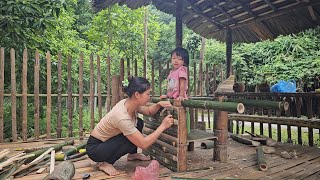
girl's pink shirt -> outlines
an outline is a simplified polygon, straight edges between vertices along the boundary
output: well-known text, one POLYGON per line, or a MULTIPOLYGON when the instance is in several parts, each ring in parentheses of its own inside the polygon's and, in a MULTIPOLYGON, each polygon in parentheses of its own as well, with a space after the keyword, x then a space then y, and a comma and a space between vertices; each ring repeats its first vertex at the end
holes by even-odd
POLYGON ((173 98, 175 99, 179 97, 180 88, 179 83, 179 78, 184 78, 186 79, 185 90, 184 94, 180 96, 187 97, 188 82, 187 73, 187 68, 184 66, 182 66, 175 70, 171 70, 167 78, 168 82, 167 89, 167 95, 169 98, 173 98))

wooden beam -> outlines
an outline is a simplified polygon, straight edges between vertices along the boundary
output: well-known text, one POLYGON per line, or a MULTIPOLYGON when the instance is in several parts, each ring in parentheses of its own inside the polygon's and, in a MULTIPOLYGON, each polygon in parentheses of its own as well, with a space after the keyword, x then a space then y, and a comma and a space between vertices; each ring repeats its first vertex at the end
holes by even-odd
POLYGON ((263 0, 275 11, 277 11, 278 10, 273 3, 269 0, 263 0))
POLYGON ((183 38, 182 29, 183 12, 184 7, 183 9, 184 3, 183 5, 183 0, 177 0, 176 3, 176 47, 182 47, 182 36, 183 38))
POLYGON ((232 59, 232 31, 229 27, 226 31, 226 75, 227 79, 232 73, 231 71, 232 59))
POLYGON ((308 10, 310 15, 311 16, 313 21, 317 21, 318 19, 316 15, 316 13, 313 8, 312 6, 308 6, 308 10))
POLYGON ((212 4, 212 7, 217 9, 223 14, 231 20, 233 24, 237 24, 237 22, 224 8, 220 6, 215 2, 214 1, 210 1, 208 2, 212 4))

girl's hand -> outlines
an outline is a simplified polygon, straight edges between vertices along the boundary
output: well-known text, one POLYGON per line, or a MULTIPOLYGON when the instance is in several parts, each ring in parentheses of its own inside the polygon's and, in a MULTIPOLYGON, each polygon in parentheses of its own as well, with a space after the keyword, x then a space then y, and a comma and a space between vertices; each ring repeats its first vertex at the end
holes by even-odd
POLYGON ((170 128, 174 123, 174 121, 172 115, 167 115, 163 120, 161 124, 161 126, 162 126, 166 129, 170 128))
POLYGON ((167 95, 162 95, 161 94, 160 99, 164 99, 168 98, 167 95))
POLYGON ((167 109, 171 107, 172 106, 170 102, 171 101, 159 101, 157 104, 161 106, 162 107, 163 107, 167 109))

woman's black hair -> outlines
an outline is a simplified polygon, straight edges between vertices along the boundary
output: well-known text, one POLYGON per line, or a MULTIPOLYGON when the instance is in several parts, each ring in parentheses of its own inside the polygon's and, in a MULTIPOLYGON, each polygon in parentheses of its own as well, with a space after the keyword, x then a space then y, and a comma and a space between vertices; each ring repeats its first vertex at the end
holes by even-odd
POLYGON ((128 76, 128 85, 123 85, 123 91, 130 97, 136 92, 140 93, 141 94, 150 88, 151 86, 150 82, 145 78, 143 77, 134 77, 130 76, 129 78, 128 76))
POLYGON ((187 66, 189 65, 189 56, 188 52, 185 48, 179 47, 178 47, 172 51, 171 54, 171 58, 174 53, 178 56, 182 57, 183 62, 184 60, 184 65, 187 66))

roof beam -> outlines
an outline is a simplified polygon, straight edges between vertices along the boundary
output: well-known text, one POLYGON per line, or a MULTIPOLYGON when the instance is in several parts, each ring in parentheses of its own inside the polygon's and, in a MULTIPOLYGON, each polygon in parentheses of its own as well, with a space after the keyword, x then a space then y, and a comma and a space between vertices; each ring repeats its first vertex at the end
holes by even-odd
POLYGON ((237 23, 232 17, 223 7, 219 6, 216 2, 212 1, 209 1, 213 7, 214 8, 218 9, 219 11, 231 20, 233 24, 237 24, 237 23))
POLYGON ((269 0, 263 0, 275 11, 277 11, 278 10, 273 3, 269 0))
POLYGON ((312 6, 308 6, 308 10, 310 15, 311 16, 313 21, 317 21, 318 19, 316 15, 316 13, 313 8, 312 6))
POLYGON ((191 7, 191 11, 196 14, 197 14, 202 17, 204 18, 210 22, 214 24, 220 29, 224 27, 226 27, 228 26, 224 24, 219 21, 215 20, 216 19, 211 18, 202 12, 202 10, 195 6, 189 1, 191 0, 185 0, 186 5, 190 6, 191 7))
POLYGON ((242 0, 237 0, 236 3, 238 4, 246 11, 252 16, 255 18, 258 16, 246 5, 245 4, 242 0))

